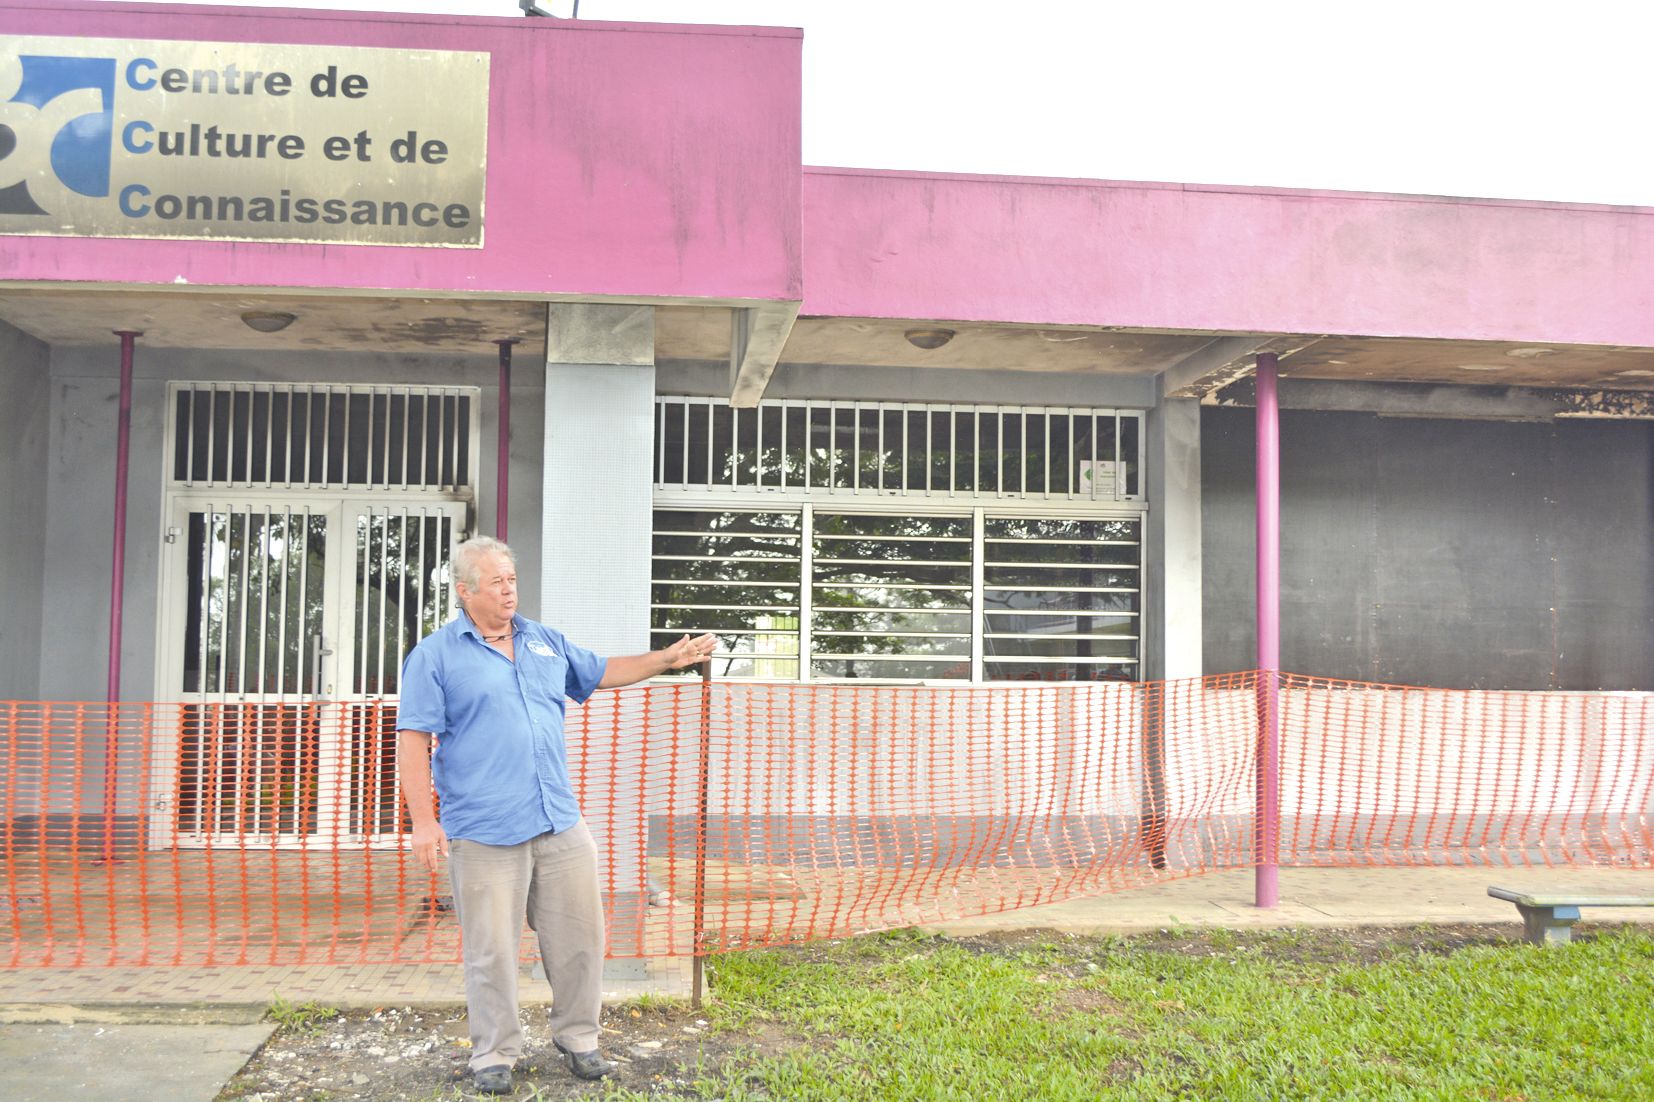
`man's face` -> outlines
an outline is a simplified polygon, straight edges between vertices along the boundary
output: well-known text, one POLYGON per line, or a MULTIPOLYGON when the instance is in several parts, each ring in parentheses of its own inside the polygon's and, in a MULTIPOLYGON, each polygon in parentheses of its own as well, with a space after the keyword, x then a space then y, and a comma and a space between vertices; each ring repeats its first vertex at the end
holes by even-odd
POLYGON ((517 608, 517 579, 515 570, 510 558, 499 552, 477 557, 476 563, 478 576, 477 588, 473 589, 462 581, 458 586, 461 598, 473 620, 484 626, 500 626, 510 621, 517 608))

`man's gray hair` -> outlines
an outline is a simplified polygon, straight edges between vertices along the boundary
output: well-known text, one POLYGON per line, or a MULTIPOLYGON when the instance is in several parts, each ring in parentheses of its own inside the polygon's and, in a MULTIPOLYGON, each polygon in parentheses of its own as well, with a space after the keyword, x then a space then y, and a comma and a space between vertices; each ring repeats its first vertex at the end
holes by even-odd
POLYGON ((459 544, 455 551, 452 563, 453 574, 456 581, 472 591, 480 589, 480 562, 484 557, 494 554, 504 554, 515 568, 517 560, 514 552, 506 543, 485 535, 473 537, 459 544))

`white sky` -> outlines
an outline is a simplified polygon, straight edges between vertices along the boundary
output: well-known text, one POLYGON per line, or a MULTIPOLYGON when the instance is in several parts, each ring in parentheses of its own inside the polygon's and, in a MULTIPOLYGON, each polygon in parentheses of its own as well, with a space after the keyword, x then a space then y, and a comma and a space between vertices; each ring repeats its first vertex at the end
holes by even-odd
MULTIPOLYGON (((803 160, 816 165, 1423 193, 1654 205, 1654 3, 1626 0, 998 0, 579 0, 581 19, 800 26, 804 28, 803 160)), ((516 0, 289 0, 280 6, 522 17, 516 0)), ((566 16, 573 0, 540 0, 541 7, 566 16)), ((255 7, 250 0, 183 0, 255 7)))

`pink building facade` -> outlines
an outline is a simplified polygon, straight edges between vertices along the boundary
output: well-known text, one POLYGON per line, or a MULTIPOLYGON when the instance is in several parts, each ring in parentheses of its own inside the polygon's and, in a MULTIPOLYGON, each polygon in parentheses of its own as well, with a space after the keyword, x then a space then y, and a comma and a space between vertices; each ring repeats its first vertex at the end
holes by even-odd
MULTIPOLYGON (((109 647, 82 628, 104 622, 114 547, 90 501, 114 504, 121 331, 134 334, 120 604, 145 627, 122 635, 119 694, 163 699, 203 672, 213 584, 235 587, 214 547, 207 496, 263 496, 284 510, 390 501, 443 504, 454 535, 505 528, 522 546, 541 610, 617 649, 686 627, 726 633, 730 675, 927 680, 1170 676, 1243 664, 1226 528, 1241 486, 1226 452, 1257 353, 1280 355, 1286 408, 1319 443, 1286 471, 1288 528, 1297 478, 1329 473, 1337 418, 1385 416, 1365 446, 1349 463, 1370 471, 1403 455, 1509 449, 1517 487, 1567 483, 1565 511, 1630 518, 1623 562, 1585 564, 1530 603, 1532 646, 1462 673, 1483 685, 1646 689, 1649 608, 1634 600, 1608 658, 1573 666, 1559 640, 1613 593, 1648 593, 1647 476, 1627 487, 1605 456, 1642 471, 1654 345, 1654 214, 1641 208, 802 167, 799 162, 800 33, 792 30, 8 2, 0 274, 12 461, 5 546, 13 620, 3 642, 12 696, 96 696, 70 649, 109 647), (915 511, 938 517, 910 571, 860 572, 828 553, 835 538, 886 559, 899 534, 878 518, 915 511), (985 566, 1020 518, 1085 542, 1122 534, 1135 552, 1064 554, 1055 535, 1015 553, 1051 564, 1046 574, 985 566), (762 580, 739 564, 762 544, 678 545, 726 512, 725 522, 791 532, 762 580), (1547 426, 1553 443, 1477 444, 1476 434, 1547 426), (418 447, 458 470, 409 482, 418 447), (323 416, 356 468, 321 458, 323 416), (268 333, 242 319, 264 313, 294 320, 268 333), (430 417, 462 427, 440 447, 430 417), (1063 569, 1099 584, 1062 587, 1063 569)), ((1400 582, 1373 607, 1431 606, 1426 652, 1497 637, 1464 573, 1536 569, 1423 509, 1382 557, 1356 556, 1358 574, 1400 582), (1418 602, 1405 580, 1458 587, 1451 601, 1418 602), (1451 561, 1430 564, 1409 550, 1445 544, 1451 561)), ((1383 658, 1391 625, 1324 624, 1328 595, 1307 591, 1286 647, 1309 672, 1400 677, 1427 667, 1383 658)), ((1386 530, 1419 488, 1401 478, 1357 488, 1386 530)), ((1491 474, 1465 491, 1503 519, 1532 512, 1491 474)), ((1352 557, 1315 543, 1304 564, 1352 557)))
POLYGON ((1306 674, 1465 688, 1654 690, 1654 210, 1564 204, 805 167, 800 162, 800 32, 783 30, 0 0, 0 432, 5 449, 0 695, 17 700, 394 699, 400 655, 452 612, 446 555, 465 533, 505 533, 520 554, 526 609, 604 653, 633 653, 689 630, 720 634, 719 677, 954 683, 1160 679, 1252 667, 1252 366, 1264 354, 1281 364, 1282 667, 1306 674))

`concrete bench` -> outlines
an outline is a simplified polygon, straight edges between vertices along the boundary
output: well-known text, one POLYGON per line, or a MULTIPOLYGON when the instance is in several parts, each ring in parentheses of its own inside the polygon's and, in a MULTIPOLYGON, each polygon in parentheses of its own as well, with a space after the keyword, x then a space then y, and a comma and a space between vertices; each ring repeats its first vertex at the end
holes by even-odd
POLYGON ((1532 894, 1509 888, 1488 887, 1488 896, 1513 902, 1523 918, 1525 939, 1536 945, 1556 945, 1570 943, 1572 926, 1580 919, 1580 907, 1654 907, 1654 896, 1608 895, 1592 895, 1573 893, 1532 894))

